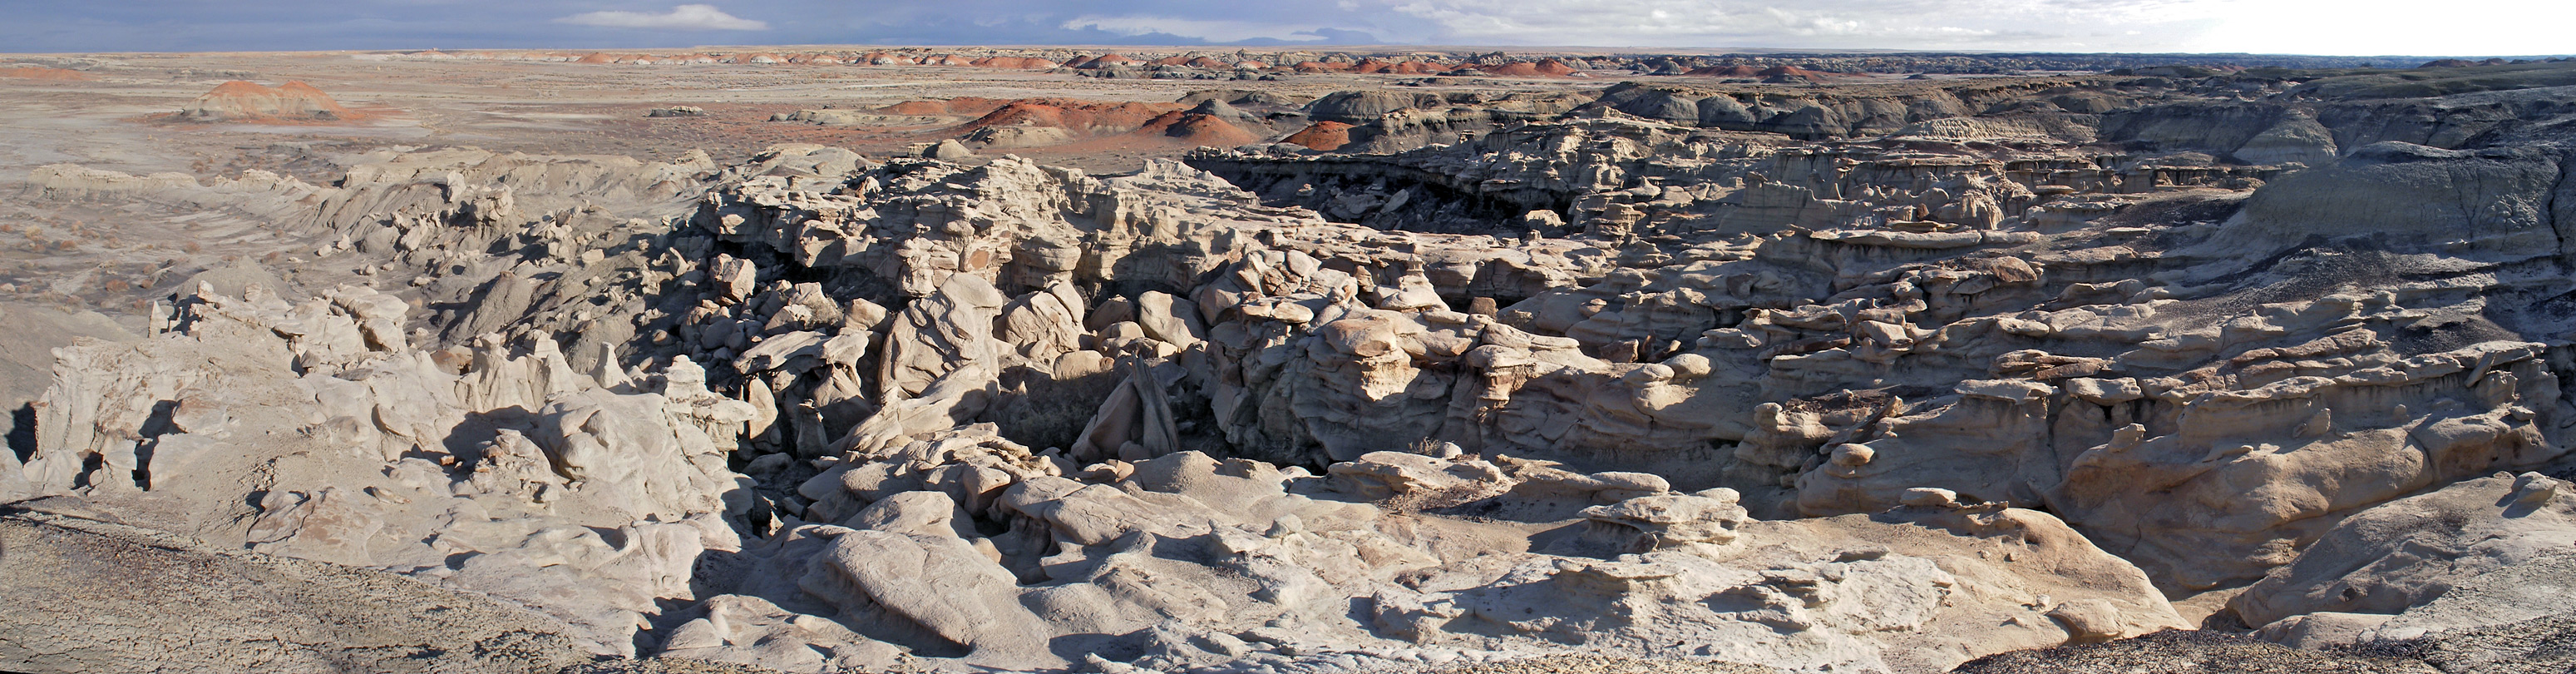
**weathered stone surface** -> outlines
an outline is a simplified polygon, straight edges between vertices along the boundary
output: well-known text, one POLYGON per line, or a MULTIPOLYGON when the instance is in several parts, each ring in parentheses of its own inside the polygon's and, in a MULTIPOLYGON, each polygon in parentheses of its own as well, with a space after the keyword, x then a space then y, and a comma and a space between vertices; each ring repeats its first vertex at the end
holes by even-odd
MULTIPOLYGON (((0 497, 80 497, 99 513, 222 548, 391 573, 527 609, 564 648, 617 657, 655 654, 802 672, 866 670, 1381 671, 1580 650, 1804 671, 2076 671, 2115 666, 2404 671, 2552 664, 2576 536, 2562 491, 2576 411, 2565 398, 2572 184, 2562 91, 2500 91, 2384 101, 2250 74, 1951 79, 1871 87, 1623 84, 1598 92, 1349 91, 1304 102, 1204 91, 1164 124, 1308 118, 1348 125, 1346 149, 1250 144, 1105 177, 943 142, 880 165, 838 148, 782 144, 735 164, 504 155, 458 148, 372 151, 331 182, 256 172, 216 182, 50 166, 30 174, 30 200, 121 199, 252 214, 327 240, 312 252, 413 284, 316 288, 256 264, 197 274, 128 341, 44 338, 49 376, 9 374, 33 427, 0 456, 0 497), (2233 619, 2266 639, 2337 654, 2159 632, 2233 619)), ((988 148, 1100 133, 1011 124, 955 132, 988 148)), ((1083 73, 1161 73, 1099 57, 1083 73)), ((1821 82, 1838 75, 1788 69, 1764 77, 1821 82)))

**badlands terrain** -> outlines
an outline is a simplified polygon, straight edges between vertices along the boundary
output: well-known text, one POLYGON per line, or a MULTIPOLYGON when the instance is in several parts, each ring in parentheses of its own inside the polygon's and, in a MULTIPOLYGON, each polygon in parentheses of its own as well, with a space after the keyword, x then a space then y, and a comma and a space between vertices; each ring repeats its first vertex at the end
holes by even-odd
POLYGON ((2229 57, 854 49, 813 47, 649 52, 440 52, 27 56, 0 59, 0 484, 0 672, 1222 672, 1514 674, 1548 672, 2564 672, 2576 667, 2576 400, 2576 73, 2576 62, 2229 57))

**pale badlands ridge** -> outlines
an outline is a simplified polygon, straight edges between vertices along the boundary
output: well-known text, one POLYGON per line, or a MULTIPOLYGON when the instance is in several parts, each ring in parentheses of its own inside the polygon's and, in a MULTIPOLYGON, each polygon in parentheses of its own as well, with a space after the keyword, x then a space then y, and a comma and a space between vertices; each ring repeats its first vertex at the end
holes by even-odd
MULTIPOLYGON (((771 125, 918 126, 959 137, 884 162, 823 144, 780 145, 740 163, 390 147, 327 155, 328 182, 252 170, 207 179, 50 164, 27 173, 25 203, 251 218, 275 232, 278 256, 165 279, 140 332, 31 302, 4 305, 13 353, 63 344, 18 390, 37 391, 0 462, 0 637, 0 669, 19 671, 728 671, 720 662, 784 671, 1374 672, 1379 671, 2562 671, 2576 559, 2576 504, 2566 497, 2576 256, 2576 68, 2554 63, 2368 72, 2258 71, 1795 86, 1696 79, 1542 91, 1381 88, 1311 97, 1216 91, 1134 109, 1054 101, 781 113, 771 125), (1018 147, 1121 147, 1146 135, 1250 139, 1102 176, 999 154, 1018 147)), ((368 122, 317 89, 244 85, 137 124, 368 122)), ((655 110, 686 124, 706 109, 655 110)))

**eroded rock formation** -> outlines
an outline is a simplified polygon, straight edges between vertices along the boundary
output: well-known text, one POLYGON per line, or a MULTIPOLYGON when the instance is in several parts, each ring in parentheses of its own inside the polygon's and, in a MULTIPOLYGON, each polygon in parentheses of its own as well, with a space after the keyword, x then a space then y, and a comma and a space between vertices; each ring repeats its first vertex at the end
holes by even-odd
MULTIPOLYGON (((2303 87, 2070 78, 1790 96, 1623 84, 1593 99, 1335 93, 1306 107, 1352 147, 1250 145, 1104 177, 1007 156, 868 160, 835 148, 784 145, 734 166, 438 150, 370 155, 328 187, 263 173, 213 183, 58 166, 36 172, 31 198, 141 201, 271 217, 390 284, 298 289, 204 284, 155 309, 153 335, 59 348, 27 451, 0 455, 0 496, 81 498, 100 513, 223 548, 387 572, 524 607, 568 646, 603 655, 692 657, 787 670, 1349 671, 1430 666, 1576 649, 1807 671, 1933 672, 2012 650, 2065 646, 2083 657, 2279 656, 2274 647, 2146 634, 2236 621, 2294 647, 2380 648, 2384 657, 2280 655, 2387 671, 2517 657, 2461 646, 2470 635, 2550 629, 2566 580, 2567 367, 2574 155, 2553 136, 2568 114, 2548 89, 2395 100, 2303 87), (2431 115, 2404 129, 2362 109, 2431 115)), ((1161 123, 1246 118, 1214 96, 1161 123)))

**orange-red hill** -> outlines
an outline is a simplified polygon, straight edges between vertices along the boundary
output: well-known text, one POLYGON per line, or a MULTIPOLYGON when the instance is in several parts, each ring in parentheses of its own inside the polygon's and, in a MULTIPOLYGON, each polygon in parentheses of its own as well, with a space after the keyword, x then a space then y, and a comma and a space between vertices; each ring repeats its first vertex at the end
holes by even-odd
POLYGON ((973 60, 970 65, 981 67, 1012 69, 1046 69, 1056 67, 1057 63, 1048 59, 1035 57, 986 57, 973 60))
POLYGON ((1354 125, 1333 121, 1319 121, 1285 138, 1282 142, 1304 146, 1319 151, 1333 151, 1345 146, 1351 141, 1348 132, 1354 125))
POLYGON ((221 85, 184 106, 178 116, 183 119, 198 121, 320 121, 360 119, 366 117, 341 105, 324 92, 301 81, 291 81, 275 89, 244 81, 231 81, 221 85))
POLYGON ((1260 142, 1260 137, 1211 114, 1175 110, 1155 117, 1132 133, 1139 136, 1164 138, 1190 145, 1229 148, 1260 142))
POLYGON ((1179 108, 1173 103, 1116 103, 1060 98, 1032 98, 1015 100, 958 128, 960 133, 988 127, 1020 124, 1058 127, 1080 132, 1116 132, 1136 129, 1159 114, 1179 108))
POLYGON ((1569 76, 1577 72, 1573 68, 1555 59, 1545 59, 1534 63, 1518 62, 1493 66, 1484 66, 1479 69, 1493 75, 1515 77, 1560 77, 1569 76))

